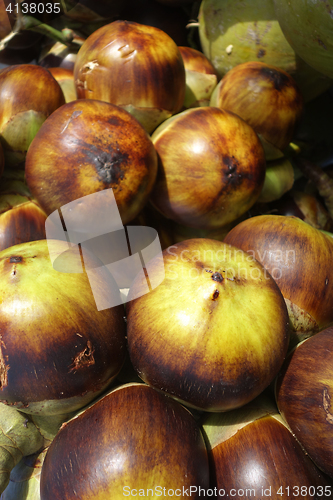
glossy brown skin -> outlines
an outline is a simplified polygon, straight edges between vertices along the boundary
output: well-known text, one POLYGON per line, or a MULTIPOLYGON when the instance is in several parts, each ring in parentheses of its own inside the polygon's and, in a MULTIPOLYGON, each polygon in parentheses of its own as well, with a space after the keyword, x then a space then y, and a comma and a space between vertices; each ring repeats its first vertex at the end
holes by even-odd
POLYGON ((196 71, 202 73, 216 75, 217 77, 217 72, 212 64, 209 60, 203 53, 198 50, 191 47, 184 46, 180 46, 179 49, 181 53, 184 62, 185 70, 196 71))
POLYGON ((332 348, 333 336, 333 326, 318 333, 297 346, 289 355, 281 369, 276 382, 276 399, 279 410, 295 435, 317 466, 333 478, 333 440, 332 431, 333 419, 331 401, 333 390, 333 352, 332 348))
POLYGON ((57 81, 62 89, 65 99, 66 103, 77 99, 76 91, 74 81, 74 77, 73 70, 68 68, 60 67, 52 67, 47 69, 57 81))
POLYGON ((15 18, 12 14, 10 15, 6 10, 6 5, 4 1, 5 0, 1 0, 0 3, 0 39, 2 39, 10 33, 12 28, 11 29, 11 24, 15 22, 15 18))
MULTIPOLYGON (((123 318, 123 305, 98 311, 86 273, 79 272, 82 268, 74 257, 67 255, 66 261, 71 272, 59 272, 53 269, 46 239, 10 247, 0 253, 0 288, 1 292, 0 317, 1 338, 0 365, 1 401, 28 412, 44 415, 61 413, 76 410, 88 402, 83 398, 91 400, 107 386, 119 372, 125 357, 125 328, 123 318)), ((100 284, 99 293, 113 293, 102 278, 100 284)), ((66 243, 59 241, 59 248, 64 250, 68 248, 66 243)), ((84 259, 87 266, 91 261, 84 259)))
POLYGON ((15 166, 23 161, 32 139, 43 122, 58 108, 65 103, 65 98, 60 86, 50 73, 44 68, 31 64, 23 64, 6 67, 0 73, 0 101, 7 104, 0 107, 0 139, 4 152, 7 167, 15 166))
POLYGON ((46 69, 37 65, 29 64, 21 64, 7 67, 1 70, 0 75, 0 97, 1 101, 6 100, 6 107, 2 106, 0 110, 0 125, 1 127, 13 116, 18 113, 32 109, 44 115, 45 119, 59 107, 65 103, 64 97, 61 89, 58 83, 46 69))
POLYGON ((10 247, 24 242, 41 240, 45 238, 45 221, 47 216, 35 200, 31 200, 27 199, 26 202, 21 203, 0 214, 0 251, 10 247))
MULTIPOLYGON (((139 496, 139 490, 159 487, 169 489, 187 488, 192 487, 209 488, 209 473, 207 451, 200 428, 189 411, 176 402, 143 384, 127 384, 111 392, 87 410, 64 425, 53 441, 46 455, 41 476, 41 500, 70 500, 78 498, 82 500, 103 500, 111 498, 117 500, 124 498, 124 487, 135 489, 134 496, 139 496)), ((191 498, 200 498, 192 493, 191 498)), ((153 495, 151 490, 146 496, 153 495)))
POLYGON ((166 217, 186 226, 201 229, 212 229, 221 227, 235 220, 246 212, 256 201, 261 191, 264 182, 266 166, 263 148, 254 130, 239 117, 227 111, 208 106, 184 111, 162 123, 152 135, 152 140, 159 156, 159 169, 156 183, 150 199, 153 205, 166 217))
MULTIPOLYGON (((276 376, 286 355, 289 339, 288 313, 282 296, 275 282, 256 261, 240 250, 215 240, 203 238, 187 240, 172 246, 163 252, 165 276, 162 283, 150 292, 139 296, 146 283, 144 279, 136 279, 130 289, 126 307, 128 349, 131 361, 138 374, 145 382, 192 407, 207 411, 226 411, 243 405, 258 395, 276 376)), ((153 282, 159 278, 161 271, 159 261, 154 261, 149 265, 148 275, 153 282)))
POLYGON ((232 229, 225 238, 225 242, 251 253, 257 260, 263 264, 276 281, 284 297, 298 306, 311 316, 316 324, 316 331, 327 327, 333 320, 333 269, 332 265, 333 245, 329 238, 320 231, 298 218, 289 216, 269 215, 260 215, 243 221, 232 229))
POLYGON ((80 99, 66 104, 54 113, 43 125, 32 142, 27 155, 25 168, 28 187, 47 214, 76 199, 112 187, 124 225, 134 218, 140 212, 147 201, 155 180, 157 171, 157 155, 150 138, 140 124, 126 111, 112 104, 100 101, 80 99))
POLYGON ((154 27, 127 21, 115 21, 95 31, 90 35, 79 51, 75 62, 74 75, 79 98, 98 99, 123 106, 130 105, 141 108, 155 108, 167 111, 170 115, 181 111, 185 93, 185 71, 181 55, 175 42, 163 31, 154 27))
POLYGON ((279 149, 284 149, 292 140, 296 126, 300 120, 303 108, 303 97, 294 79, 287 73, 279 68, 259 62, 255 61, 237 65, 224 76, 217 86, 212 95, 211 104, 220 108, 232 111, 240 116, 270 143, 279 149))
POLYGON ((46 215, 37 202, 32 197, 24 180, 24 170, 6 170, 0 182, 0 251, 11 246, 30 241, 45 239, 45 225, 46 215))
MULTIPOLYGON (((312 462, 290 431, 281 422, 270 416, 266 416, 249 423, 230 438, 224 442, 219 444, 209 451, 213 472, 218 490, 229 492, 233 495, 233 490, 239 491, 240 495, 234 498, 243 498, 247 500, 253 498, 269 498, 273 500, 293 498, 300 498, 302 491, 302 498, 308 499, 321 497, 320 493, 328 498, 332 498, 332 487, 331 483, 312 462)), ((226 495, 220 494, 217 498, 225 498, 226 495)))

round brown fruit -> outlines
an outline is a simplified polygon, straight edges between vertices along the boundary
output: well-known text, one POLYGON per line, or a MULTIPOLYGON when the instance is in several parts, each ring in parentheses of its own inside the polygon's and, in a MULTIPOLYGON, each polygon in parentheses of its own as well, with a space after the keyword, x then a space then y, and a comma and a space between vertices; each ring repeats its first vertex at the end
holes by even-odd
POLYGON ((318 467, 333 478, 333 437, 332 433, 333 417, 331 403, 333 391, 333 352, 332 348, 333 336, 333 327, 329 327, 300 343, 296 347, 287 357, 276 380, 276 399, 279 410, 294 434, 305 450, 318 467))
POLYGON ((209 470, 206 446, 199 425, 189 411, 181 405, 144 384, 136 383, 129 383, 116 388, 89 408, 63 425, 48 449, 43 465, 41 477, 41 500, 73 500, 78 498, 82 500, 103 499, 111 498, 115 500, 119 500, 125 497, 147 496, 156 498, 163 495, 167 497, 187 497, 191 488, 191 498, 198 496, 192 491, 209 488, 209 470))
MULTIPOLYGON (((47 240, 40 240, 11 247, 0 252, 0 288, 1 292, 0 317, 1 342, 0 347, 0 375, 1 401, 27 413, 45 415, 64 414, 81 408, 107 388, 119 372, 125 359, 126 347, 123 304, 108 309, 98 310, 95 303, 96 297, 110 295, 119 304, 119 290, 111 286, 110 276, 100 275, 98 279, 88 279, 87 273, 82 271, 81 257, 72 246, 70 251, 67 242, 54 241, 50 253, 47 240), (51 258, 61 258, 63 273, 53 269, 51 258)), ((96 259, 85 254, 85 266, 96 267, 96 259)))
POLYGON ((184 108, 188 108, 200 106, 209 106, 211 95, 218 82, 217 72, 211 63, 203 53, 191 47, 183 46, 179 46, 179 47, 184 63, 186 79, 186 88, 184 104, 184 108))
POLYGON ((333 270, 332 266, 333 246, 331 240, 322 232, 296 217, 266 214, 247 219, 241 222, 228 233, 224 241, 248 252, 263 265, 276 281, 285 299, 288 308, 292 331, 291 343, 293 344, 310 336, 329 325, 333 320, 333 270))
POLYGON ((303 98, 298 86, 292 77, 280 68, 257 61, 241 63, 226 73, 215 88, 211 96, 210 105, 231 111, 243 118, 264 140, 281 150, 287 147, 294 135, 296 127, 300 120, 303 108, 303 98))
POLYGON ((0 71, 0 100, 7 103, 0 110, 0 140, 4 151, 6 166, 14 166, 24 161, 29 145, 44 121, 58 108, 66 102, 59 84, 47 70, 37 65, 29 64, 23 64, 6 67, 0 71))
MULTIPOLYGON (((67 103, 52 114, 43 125, 34 139, 28 151, 25 167, 27 184, 31 192, 48 215, 65 204, 90 194, 107 189, 112 188, 122 220, 124 225, 135 218, 146 204, 156 178, 157 168, 157 155, 151 140, 147 133, 134 117, 120 107, 104 102, 86 99, 82 99, 67 103)), ((82 209, 90 210, 90 202, 86 201, 82 209)), ((81 215, 84 223, 85 213, 81 215)), ((105 207, 101 206, 102 214, 105 207)))
POLYGON ((286 355, 289 339, 288 313, 281 292, 273 279, 255 259, 241 250, 216 240, 200 238, 185 241, 171 246, 163 252, 163 261, 154 258, 149 265, 148 275, 151 282, 162 282, 148 294, 142 295, 143 290, 147 287, 146 279, 137 278, 129 291, 127 310, 127 334, 129 355, 136 372, 146 383, 191 407, 207 411, 225 411, 244 405, 263 391, 275 378, 286 355))
POLYGON ((279 413, 274 403, 266 394, 260 396, 250 403, 239 409, 228 412, 204 415, 202 425, 207 444, 212 471, 218 492, 217 499, 224 499, 228 491, 237 498, 295 498, 299 496, 309 500, 320 496, 320 492, 326 492, 327 496, 331 498, 331 481, 313 463, 309 456, 305 452, 279 413))
POLYGON ((115 21, 98 29, 88 37, 78 52, 74 68, 74 76, 78 98, 95 99, 112 103, 121 106, 135 116, 150 134, 163 120, 182 109, 185 93, 185 71, 183 61, 177 45, 172 38, 163 31, 155 27, 127 21, 115 21))
POLYGON ((15 245, 25 242, 44 239, 46 237, 45 228, 46 214, 39 205, 33 198, 23 179, 24 172, 20 169, 18 172, 10 171, 10 175, 6 175, 1 179, 0 190, 0 251, 15 245))
POLYGON ((215 229, 226 225, 242 216, 257 201, 264 183, 266 167, 264 150, 257 135, 251 126, 233 113, 213 107, 206 106, 188 109, 170 118, 160 125, 151 136, 159 157, 159 169, 156 183, 150 199, 155 208, 165 216, 182 225, 199 229, 215 229))

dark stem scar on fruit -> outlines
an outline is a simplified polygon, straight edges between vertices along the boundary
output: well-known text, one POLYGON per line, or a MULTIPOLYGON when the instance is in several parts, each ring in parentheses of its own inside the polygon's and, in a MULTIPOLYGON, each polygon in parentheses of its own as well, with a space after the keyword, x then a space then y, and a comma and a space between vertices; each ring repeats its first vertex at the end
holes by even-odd
MULTIPOLYGON (((11 256, 9 259, 9 263, 12 264, 16 264, 22 262, 23 260, 24 259, 20 256, 11 256)), ((11 273, 14 277, 16 274, 16 265, 14 265, 13 268, 12 273, 11 273)))
POLYGON ((234 156, 224 156, 223 159, 223 163, 227 168, 227 173, 225 174, 227 178, 233 181, 235 178, 239 177, 237 173, 238 162, 237 161, 234 156))
POLYGON ((266 50, 263 49, 259 49, 257 53, 257 58, 260 58, 265 56, 266 54, 266 50))
POLYGON ((87 346, 80 352, 76 355, 72 363, 69 368, 69 372, 75 372, 78 370, 95 364, 95 360, 93 354, 94 354, 94 350, 91 341, 87 340, 87 346))
POLYGON ((211 277, 213 281, 215 281, 221 283, 224 279, 221 273, 217 272, 214 272, 211 277))
POLYGON ((226 192, 230 192, 230 189, 236 189, 240 186, 247 180, 252 182, 252 174, 250 173, 240 172, 239 163, 237 159, 233 156, 224 155, 222 159, 222 173, 221 171, 222 186, 220 190, 217 194, 215 198, 215 204, 219 201, 221 196, 226 192))
POLYGON ((323 394, 323 407, 326 413, 326 421, 331 424, 333 424, 333 416, 330 410, 331 403, 330 402, 331 398, 326 387, 324 387, 323 394))
POLYGON ((76 140, 76 144, 82 148, 81 152, 92 164, 103 183, 108 184, 118 183, 125 177, 125 170, 128 160, 128 154, 121 152, 117 146, 108 148, 108 150, 103 150, 91 144, 84 143, 76 140))
POLYGON ((272 83, 277 91, 280 91, 285 87, 289 85, 289 81, 288 76, 281 72, 272 68, 262 67, 259 71, 262 75, 266 77, 266 79, 272 83))
POLYGON ((3 348, 5 348, 5 345, 0 335, 0 388, 1 390, 8 385, 8 375, 9 365, 6 365, 5 360, 5 358, 3 354, 3 348))
POLYGON ((17 263, 22 262, 23 258, 20 256, 11 256, 9 261, 11 262, 9 263, 17 263))

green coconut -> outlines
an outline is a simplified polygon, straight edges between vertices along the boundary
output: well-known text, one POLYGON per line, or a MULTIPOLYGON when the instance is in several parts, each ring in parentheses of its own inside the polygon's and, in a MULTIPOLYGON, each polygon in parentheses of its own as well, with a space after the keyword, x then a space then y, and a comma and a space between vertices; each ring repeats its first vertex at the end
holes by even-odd
MULTIPOLYGON (((329 88, 333 84, 332 80, 307 64, 295 51, 288 42, 280 26, 275 12, 273 0, 262 0, 254 2, 253 0, 202 0, 198 16, 200 40, 203 52, 216 69, 220 78, 236 65, 249 61, 259 61, 279 67, 290 74, 297 81, 306 102, 311 100, 329 88)), ((304 0, 297 0, 296 3, 300 3, 304 0)))
POLYGON ((274 0, 276 15, 285 36, 288 41, 298 55, 309 65, 319 72, 333 79, 333 0, 323 0, 319 1, 307 0, 274 0))

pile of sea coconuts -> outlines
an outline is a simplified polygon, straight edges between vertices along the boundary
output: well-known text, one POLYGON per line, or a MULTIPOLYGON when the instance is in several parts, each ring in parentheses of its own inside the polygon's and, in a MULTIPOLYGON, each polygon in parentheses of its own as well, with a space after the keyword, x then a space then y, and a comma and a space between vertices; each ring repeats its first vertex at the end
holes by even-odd
POLYGON ((0 359, 0 500, 119 500, 124 498, 309 499, 333 498, 333 0, 126 0, 0 1, 0 359))

